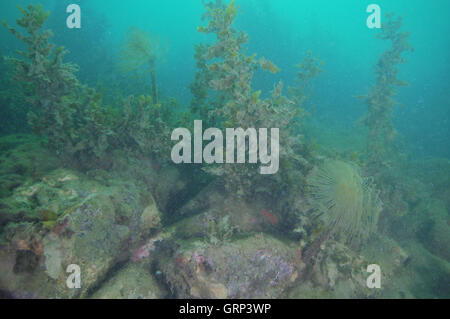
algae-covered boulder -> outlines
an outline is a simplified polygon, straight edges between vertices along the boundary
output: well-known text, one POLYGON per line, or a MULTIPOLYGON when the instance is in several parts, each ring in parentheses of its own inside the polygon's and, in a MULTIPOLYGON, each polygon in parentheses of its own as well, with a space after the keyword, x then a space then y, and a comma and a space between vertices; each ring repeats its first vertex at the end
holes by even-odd
POLYGON ((138 264, 130 263, 120 269, 105 282, 102 285, 91 297, 94 299, 154 299, 163 298, 167 293, 161 288, 153 277, 149 272, 149 270, 138 264))
POLYGON ((377 262, 371 262, 356 253, 341 243, 330 240, 321 245, 313 263, 307 267, 301 276, 301 279, 289 293, 289 298, 298 299, 323 298, 327 299, 340 298, 362 298, 373 297, 377 292, 372 289, 368 289, 366 285, 366 279, 369 275, 366 270, 368 265, 377 262))
POLYGON ((428 198, 417 204, 414 210, 403 216, 397 220, 392 224, 392 233, 394 237, 400 240, 409 240, 414 239, 422 244, 433 254, 450 262, 450 215, 444 201, 438 199, 428 198))
MULTIPOLYGON (((82 277, 82 286, 80 291, 81 295, 86 295, 89 289, 105 276, 110 268, 117 262, 126 258, 127 247, 130 234, 130 228, 124 225, 121 225, 116 222, 116 213, 109 196, 101 195, 94 195, 74 210, 62 223, 66 223, 63 232, 57 239, 61 244, 60 253, 63 256, 61 261, 64 269, 71 264, 75 264, 80 266, 82 277)), ((63 282, 67 276, 63 271, 60 276, 63 282)))
POLYGON ((428 242, 426 244, 430 251, 436 255, 450 262, 450 226, 448 222, 442 220, 435 223, 432 228, 430 234, 431 235, 428 242))
POLYGON ((408 273, 407 268, 411 260, 409 253, 393 240, 382 236, 374 235, 362 248, 358 254, 341 243, 332 240, 328 241, 321 246, 313 262, 301 276, 301 279, 289 293, 289 298, 299 299, 322 298, 328 299, 373 298, 403 298, 412 296, 408 288, 402 280, 396 280, 408 273), (380 275, 381 285, 380 289, 371 289, 367 287, 367 280, 372 273, 367 271, 369 265, 378 265, 381 271, 380 275))
POLYGON ((378 235, 379 236, 373 236, 369 242, 362 248, 361 255, 368 261, 374 264, 378 264, 382 270, 383 281, 387 283, 389 278, 391 278, 403 270, 410 261, 411 257, 397 242, 390 238, 378 235))
MULTIPOLYGON (((1 278, 2 288, 20 295, 28 291, 37 291, 42 297, 85 297, 100 282, 117 263, 128 259, 135 245, 139 244, 142 235, 141 220, 148 217, 141 217, 145 206, 151 207, 152 199, 147 200, 147 191, 143 185, 122 179, 115 179, 113 175, 105 179, 98 174, 88 176, 72 171, 59 169, 44 176, 39 182, 26 184, 16 189, 11 197, 6 199, 12 213, 21 215, 21 210, 27 211, 29 221, 23 222, 9 222, 5 227, 5 240, 2 251, 2 260, 0 267, 9 275, 1 278), (68 289, 66 283, 67 277, 66 268, 72 264, 79 265, 81 272, 81 289, 68 289), (20 277, 29 278, 21 281, 20 277)), ((152 221, 158 217, 151 210, 152 221)))
POLYGON ((199 241, 195 241, 180 243, 181 247, 169 257, 159 259, 158 266, 167 281, 172 293, 179 298, 279 298, 296 279, 298 275, 296 262, 298 253, 296 248, 267 235, 259 234, 248 238, 238 239, 218 246, 199 241))
POLYGON ((450 215, 444 202, 440 200, 428 200, 423 202, 416 207, 417 220, 420 224, 418 227, 417 238, 430 252, 450 262, 450 215))

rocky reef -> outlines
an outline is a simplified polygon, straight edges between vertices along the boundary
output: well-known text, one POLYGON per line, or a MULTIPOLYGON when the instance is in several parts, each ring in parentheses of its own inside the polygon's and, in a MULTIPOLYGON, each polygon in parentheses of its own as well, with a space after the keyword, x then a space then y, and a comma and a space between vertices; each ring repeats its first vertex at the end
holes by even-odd
POLYGON ((239 11, 234 0, 227 4, 220 0, 206 4, 205 24, 197 30, 213 39, 196 47, 197 74, 190 88, 193 96, 190 106, 183 111, 177 111, 178 101, 164 95, 156 82, 155 64, 164 52, 157 37, 136 28, 128 35, 121 61, 131 68, 144 66, 149 69, 152 91, 138 96, 109 95, 107 104, 100 91, 82 84, 76 76, 77 66, 64 62, 67 51, 50 43, 51 31, 42 29, 49 15, 40 5, 21 9, 22 17, 16 22, 25 32, 2 23, 27 49, 0 66, 13 72, 7 82, 0 76, 0 91, 27 82, 27 90, 6 90, 14 99, 0 94, 0 103, 15 109, 27 96, 31 104, 16 114, 27 118, 32 132, 0 137, 0 292, 15 298, 383 298, 449 297, 450 291, 444 283, 450 272, 449 249, 449 161, 407 162, 396 153, 383 151, 394 131, 390 118, 394 104, 395 87, 404 84, 397 79, 397 67, 409 46, 407 33, 400 33, 401 20, 388 19, 380 38, 392 41, 393 47, 381 57, 376 70, 377 82, 365 100, 370 107, 365 122, 369 128, 369 151, 359 155, 319 151, 305 137, 304 122, 308 120, 307 104, 312 92, 314 79, 322 72, 324 64, 305 49, 306 58, 297 66, 295 83, 285 96, 282 81, 277 81, 270 93, 255 90, 252 83, 255 73, 267 71, 275 77, 281 70, 269 60, 244 53, 249 36, 235 27, 235 20, 239 11), (283 127, 279 173, 273 176, 261 176, 253 165, 174 165, 170 160, 170 130, 178 125, 188 127, 197 116, 213 127, 283 127), (368 289, 366 283, 370 263, 382 266, 383 289, 368 289), (77 264, 81 270, 81 289, 69 289, 66 284, 68 265, 77 264), (412 283, 411 277, 418 277, 418 285, 412 283), (395 160, 392 166, 380 164, 395 160))

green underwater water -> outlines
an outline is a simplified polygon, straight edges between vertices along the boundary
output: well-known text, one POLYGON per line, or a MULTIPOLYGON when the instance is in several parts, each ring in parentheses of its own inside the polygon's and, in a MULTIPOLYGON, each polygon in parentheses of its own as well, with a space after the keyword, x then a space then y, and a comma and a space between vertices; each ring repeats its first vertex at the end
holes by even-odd
MULTIPOLYGON (((380 0, 382 29, 369 29, 366 8, 374 1, 334 0, 134 1, 7 0, 1 2, 0 93, 0 297, 21 298, 450 298, 450 203, 449 80, 450 68, 447 14, 450 4, 445 0, 428 1, 380 0), (170 137, 176 128, 186 128, 196 141, 194 121, 202 120, 203 130, 214 127, 225 133, 227 128, 279 128, 279 169, 273 174, 260 174, 260 162, 240 164, 174 163, 172 153, 177 140, 170 137), (75 2, 81 9, 81 28, 68 29, 66 7, 75 2), (66 285, 68 265, 79 265, 82 280, 80 289, 66 285), (381 267, 381 288, 370 289, 367 284, 369 264, 381 267)), ((232 153, 224 148, 222 161, 232 153)))

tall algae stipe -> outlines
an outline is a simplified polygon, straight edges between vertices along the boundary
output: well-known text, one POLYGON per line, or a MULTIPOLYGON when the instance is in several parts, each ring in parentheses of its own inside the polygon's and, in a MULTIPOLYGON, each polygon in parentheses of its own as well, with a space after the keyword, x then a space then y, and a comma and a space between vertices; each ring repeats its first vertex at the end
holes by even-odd
POLYGON ((136 27, 133 27, 128 30, 123 46, 121 54, 121 67, 128 72, 136 70, 145 65, 148 69, 151 77, 152 93, 152 97, 155 104, 158 104, 158 88, 156 78, 156 65, 163 56, 167 53, 168 47, 168 43, 166 43, 156 36, 148 32, 136 27))

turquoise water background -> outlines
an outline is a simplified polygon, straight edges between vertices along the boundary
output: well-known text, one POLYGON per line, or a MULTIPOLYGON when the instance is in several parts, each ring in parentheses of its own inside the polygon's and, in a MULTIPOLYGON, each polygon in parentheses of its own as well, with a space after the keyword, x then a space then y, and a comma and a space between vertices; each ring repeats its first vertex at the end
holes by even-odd
MULTIPOLYGON (((280 79, 288 86, 294 83, 295 65, 303 59, 308 50, 325 62, 325 73, 316 79, 310 105, 316 105, 316 114, 313 120, 317 125, 337 130, 357 127, 357 122, 366 111, 366 107, 356 96, 366 94, 375 81, 374 67, 380 56, 391 45, 375 38, 378 31, 366 27, 366 7, 373 2, 380 5, 383 13, 394 12, 404 18, 404 30, 411 32, 410 42, 416 51, 407 54, 407 63, 400 66, 399 78, 410 83, 409 87, 399 89, 397 100, 403 105, 397 108, 394 121, 397 129, 415 157, 441 156, 450 157, 449 127, 450 109, 450 48, 448 15, 450 11, 450 0, 385 0, 381 1, 341 0, 236 0, 241 9, 236 28, 249 33, 248 54, 256 53, 271 60, 283 70, 277 74, 256 73, 254 86, 268 92, 280 79)), ((39 1, 19 0, 3 0, 0 4, 0 17, 12 25, 19 16, 17 5, 25 6, 31 3, 40 3, 53 14, 46 25, 55 33, 54 42, 65 46, 72 52, 65 58, 80 65, 80 80, 91 85, 100 82, 111 83, 125 76, 117 73, 117 62, 121 44, 128 29, 135 26, 156 34, 168 41, 170 49, 158 69, 159 82, 164 95, 175 97, 187 108, 191 98, 189 86, 195 75, 194 45, 209 40, 206 36, 195 31, 202 23, 204 8, 201 0, 169 0, 165 1, 147 0, 94 0, 86 1, 64 0, 43 0, 39 1), (82 30, 70 30, 66 28, 66 6, 72 3, 80 4, 82 11, 82 30)), ((21 45, 5 28, 0 28, 1 54, 10 54, 21 45)), ((138 95, 147 92, 130 92, 138 95)))

